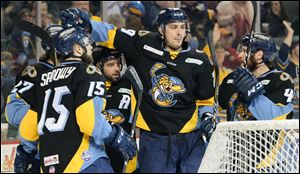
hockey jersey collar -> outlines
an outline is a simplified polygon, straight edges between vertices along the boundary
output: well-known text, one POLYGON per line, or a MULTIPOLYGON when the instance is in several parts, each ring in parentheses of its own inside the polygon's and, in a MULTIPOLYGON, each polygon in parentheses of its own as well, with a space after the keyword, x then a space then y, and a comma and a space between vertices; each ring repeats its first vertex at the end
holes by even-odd
POLYGON ((51 64, 45 61, 41 60, 40 59, 39 63, 50 68, 54 68, 54 65, 51 64))

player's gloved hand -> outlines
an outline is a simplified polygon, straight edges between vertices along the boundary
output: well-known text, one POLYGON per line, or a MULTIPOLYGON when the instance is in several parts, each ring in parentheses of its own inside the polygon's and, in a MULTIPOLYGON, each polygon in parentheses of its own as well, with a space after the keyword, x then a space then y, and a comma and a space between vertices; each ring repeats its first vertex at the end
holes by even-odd
POLYGON ((62 11, 60 15, 61 16, 61 20, 62 26, 64 29, 75 27, 75 28, 79 28, 90 33, 91 33, 91 25, 90 18, 87 12, 79 9, 77 8, 69 8, 67 9, 62 11))
POLYGON ((249 103, 250 103, 252 99, 256 98, 257 96, 265 93, 264 86, 260 83, 254 75, 246 69, 241 67, 238 67, 234 72, 234 84, 235 86, 242 95, 244 102, 248 104, 249 103))
POLYGON ((129 160, 133 159, 137 152, 137 146, 135 141, 124 131, 122 127, 116 124, 115 123, 112 127, 112 131, 108 138, 106 140, 106 145, 108 145, 118 150, 123 154, 124 160, 128 161, 129 160))
POLYGON ((27 173, 31 171, 32 164, 34 160, 34 155, 35 157, 36 152, 30 153, 26 152, 24 149, 22 144, 21 144, 17 146, 17 151, 14 163, 14 172, 17 173, 27 173))
POLYGON ((203 113, 203 114, 201 118, 201 129, 205 136, 208 142, 211 137, 213 133, 213 132, 216 128, 216 126, 220 121, 219 117, 217 117, 211 113, 207 112, 203 113))

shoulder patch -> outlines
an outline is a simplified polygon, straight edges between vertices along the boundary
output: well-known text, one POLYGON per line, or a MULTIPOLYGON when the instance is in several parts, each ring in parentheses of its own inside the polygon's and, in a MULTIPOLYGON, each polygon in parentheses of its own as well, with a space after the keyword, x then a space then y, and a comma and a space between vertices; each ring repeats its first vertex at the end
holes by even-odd
POLYGON ((139 30, 141 31, 138 31, 138 36, 140 36, 141 37, 146 35, 150 33, 150 31, 143 30, 139 30))
POLYGON ((102 75, 101 71, 96 67, 93 65, 89 65, 86 70, 87 73, 90 74, 99 73, 97 74, 102 75))
POLYGON ((36 77, 37 73, 37 71, 34 66, 27 66, 26 69, 23 70, 21 75, 24 76, 28 75, 28 76, 32 78, 36 77))
POLYGON ((202 65, 203 63, 203 61, 193 58, 188 58, 184 61, 187 63, 193 63, 198 65, 202 65))

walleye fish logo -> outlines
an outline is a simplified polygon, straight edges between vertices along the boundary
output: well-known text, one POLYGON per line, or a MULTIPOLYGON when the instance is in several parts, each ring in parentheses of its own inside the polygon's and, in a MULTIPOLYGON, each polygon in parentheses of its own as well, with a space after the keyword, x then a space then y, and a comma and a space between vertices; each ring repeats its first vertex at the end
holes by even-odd
POLYGON ((240 121, 253 120, 254 118, 252 114, 248 111, 246 104, 243 103, 239 101, 238 97, 238 93, 234 93, 230 99, 229 101, 230 113, 234 116, 234 120, 236 121, 240 121))
POLYGON ((121 112, 117 109, 110 109, 108 110, 104 110, 103 113, 105 115, 105 119, 112 123, 116 124, 120 124, 124 122, 125 120, 125 118, 121 112))
POLYGON ((184 88, 184 85, 181 80, 175 77, 164 74, 156 75, 155 72, 166 67, 163 63, 157 63, 151 68, 150 72, 152 85, 152 89, 149 90, 149 95, 151 95, 153 101, 158 105, 162 107, 170 107, 176 104, 177 102, 178 101, 173 99, 175 94, 178 94, 183 93, 187 90, 184 88))

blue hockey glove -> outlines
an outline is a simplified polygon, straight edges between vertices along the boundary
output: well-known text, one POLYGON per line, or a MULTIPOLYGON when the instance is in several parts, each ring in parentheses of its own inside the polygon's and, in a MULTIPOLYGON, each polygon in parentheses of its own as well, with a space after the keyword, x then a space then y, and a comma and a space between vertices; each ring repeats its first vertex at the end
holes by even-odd
POLYGON ((61 15, 61 19, 62 27, 65 29, 75 27, 75 28, 79 28, 87 32, 91 33, 91 25, 90 18, 87 12, 84 11, 77 8, 69 8, 67 9, 62 11, 60 15, 61 15))
POLYGON ((242 95, 243 98, 242 98, 245 103, 248 104, 250 103, 252 99, 256 98, 257 96, 265 93, 264 87, 263 86, 251 72, 244 68, 238 67, 234 72, 234 84, 235 86, 242 95))
POLYGON ((211 137, 213 133, 213 132, 216 128, 216 126, 220 121, 219 117, 217 117, 211 113, 207 112, 203 113, 203 114, 201 118, 201 129, 205 136, 208 142, 211 137))
POLYGON ((37 152, 29 153, 24 150, 24 149, 22 144, 21 144, 17 146, 17 151, 14 163, 14 172, 17 173, 27 173, 31 171, 32 164, 34 161, 34 157, 36 153, 37 152))
POLYGON ((118 150, 123 154, 124 160, 128 161, 129 160, 133 159, 137 152, 137 146, 135 141, 124 131, 122 127, 116 124, 115 123, 112 127, 112 131, 108 138, 106 140, 106 145, 108 145, 118 150))

